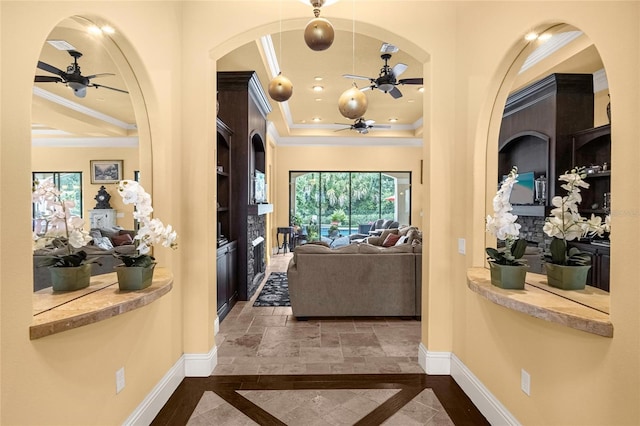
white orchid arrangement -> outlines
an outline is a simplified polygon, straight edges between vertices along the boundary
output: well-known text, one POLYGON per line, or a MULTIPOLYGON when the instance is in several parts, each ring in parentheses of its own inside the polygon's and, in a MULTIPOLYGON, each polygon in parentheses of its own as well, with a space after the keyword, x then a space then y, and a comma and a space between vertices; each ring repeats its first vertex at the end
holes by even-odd
POLYGON ((122 260, 126 266, 138 266, 145 267, 154 263, 155 259, 149 255, 151 248, 154 244, 160 244, 164 247, 175 249, 177 248, 177 233, 173 230, 171 225, 164 225, 161 220, 151 217, 153 210, 151 197, 138 182, 130 180, 124 180, 119 182, 118 187, 118 192, 122 197, 124 204, 132 204, 136 207, 133 216, 141 225, 138 230, 134 239, 137 254, 133 255, 116 255, 122 260))
POLYGON ((601 217, 593 215, 588 219, 581 216, 578 210, 578 206, 582 200, 580 188, 589 188, 589 184, 583 180, 587 177, 583 167, 573 169, 560 176, 558 181, 565 182, 560 186, 569 193, 564 197, 556 196, 551 201, 554 208, 550 211, 550 216, 546 218, 543 230, 546 235, 553 237, 549 252, 545 254, 545 259, 554 264, 578 266, 579 265, 589 265, 592 257, 587 253, 583 253, 575 247, 568 250, 567 241, 573 240, 584 237, 601 236, 606 232, 611 232, 610 215, 606 215, 604 222, 601 217))
POLYGON ((37 220, 45 221, 45 229, 39 233, 33 232, 33 250, 42 249, 49 245, 66 248, 66 255, 55 255, 49 256, 40 262, 39 266, 70 267, 79 266, 86 262, 86 255, 84 251, 73 252, 72 247, 80 248, 88 244, 92 239, 88 232, 84 230, 84 219, 70 214, 70 210, 75 206, 74 200, 61 200, 61 193, 55 185, 52 178, 41 181, 35 180, 32 187, 32 202, 37 204, 42 215, 37 220))
POLYGON ((527 245, 526 241, 518 238, 521 225, 516 223, 518 216, 511 213, 513 208, 509 200, 514 184, 517 183, 517 167, 514 166, 502 183, 493 200, 493 206, 494 212, 493 216, 487 216, 486 221, 486 231, 494 235, 497 239, 505 242, 505 247, 498 249, 488 247, 485 249, 490 260, 497 264, 514 266, 519 265, 524 265, 525 261, 522 259, 527 245))

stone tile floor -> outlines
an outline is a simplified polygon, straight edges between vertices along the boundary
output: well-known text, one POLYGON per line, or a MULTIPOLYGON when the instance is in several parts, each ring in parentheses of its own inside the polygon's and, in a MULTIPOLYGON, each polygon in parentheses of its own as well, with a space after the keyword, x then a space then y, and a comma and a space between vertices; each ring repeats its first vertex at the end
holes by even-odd
POLYGON ((391 318, 361 318, 311 319, 307 321, 298 321, 294 318, 290 307, 253 307, 253 303, 270 273, 285 271, 292 254, 272 255, 272 262, 267 270, 263 281, 251 301, 238 302, 220 324, 220 330, 216 337, 218 348, 218 362, 213 375, 274 374, 339 374, 424 373, 418 362, 418 349, 421 332, 421 321, 391 318))

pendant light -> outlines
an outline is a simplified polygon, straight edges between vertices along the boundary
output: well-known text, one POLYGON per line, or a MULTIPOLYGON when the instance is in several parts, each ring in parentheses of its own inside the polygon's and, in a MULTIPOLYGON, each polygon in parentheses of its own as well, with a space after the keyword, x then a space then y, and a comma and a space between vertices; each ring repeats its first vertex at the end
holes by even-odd
POLYGON ((307 25, 304 32, 304 39, 309 48, 315 51, 322 51, 328 49, 334 41, 335 33, 333 26, 328 20, 319 17, 320 13, 320 7, 324 4, 325 0, 309 0, 314 9, 313 11, 315 16, 307 25))
MULTIPOLYGON (((352 87, 341 94, 338 101, 338 109, 343 116, 350 119, 357 119, 363 117, 367 110, 368 106, 368 100, 365 94, 360 90, 359 90, 354 82, 352 87)), ((352 41, 352 70, 355 75, 355 0, 353 0, 352 41)))
MULTIPOLYGON (((293 86, 291 82, 287 77, 283 76, 281 70, 276 77, 275 77, 269 82, 268 89, 269 96, 276 102, 285 102, 292 96, 293 90, 293 86)), ((282 63, 282 0, 280 0, 280 29, 279 52, 280 60, 282 63)))

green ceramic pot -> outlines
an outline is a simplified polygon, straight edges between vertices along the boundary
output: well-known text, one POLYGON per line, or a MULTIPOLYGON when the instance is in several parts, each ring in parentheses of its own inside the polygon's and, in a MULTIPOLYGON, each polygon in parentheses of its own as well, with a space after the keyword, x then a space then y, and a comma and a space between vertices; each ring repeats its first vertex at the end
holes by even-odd
POLYGON ((505 289, 524 289, 527 266, 517 266, 496 264, 493 262, 489 262, 490 267, 491 279, 492 285, 505 289))
POLYGON ((585 288, 587 276, 591 265, 579 266, 574 266, 560 265, 549 263, 545 263, 549 286, 565 290, 580 290, 585 288))
POLYGON ((82 289, 88 287, 90 284, 91 270, 91 264, 86 264, 76 267, 50 267, 52 285, 53 291, 72 291, 82 289))
POLYGON ((153 274, 155 263, 147 267, 127 267, 123 265, 116 267, 119 289, 123 291, 140 290, 150 286, 152 284, 153 274))

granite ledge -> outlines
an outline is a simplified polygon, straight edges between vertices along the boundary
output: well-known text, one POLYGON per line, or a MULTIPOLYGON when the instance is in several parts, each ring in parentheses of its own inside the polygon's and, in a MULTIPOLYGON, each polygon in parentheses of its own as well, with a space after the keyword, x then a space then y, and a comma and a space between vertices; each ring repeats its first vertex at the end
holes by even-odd
MULTIPOLYGON (((502 289, 492 285, 490 279, 490 272, 487 268, 474 267, 467 270, 467 284, 469 289, 492 302, 512 310, 526 314, 540 319, 601 336, 606 337, 613 337, 613 326, 607 313, 566 298, 559 294, 563 290, 548 291, 543 289, 546 284, 546 276, 528 273, 525 284, 525 290, 510 290, 502 289)), ((595 303, 600 306, 606 305, 608 312, 608 293, 589 287, 591 293, 595 303)), ((582 300, 587 299, 590 295, 583 295, 582 300)))
POLYGON ((142 290, 134 291, 120 291, 117 283, 116 272, 92 277, 90 287, 76 292, 53 292, 51 288, 43 289, 33 294, 34 317, 29 330, 31 340, 37 339, 108 319, 145 306, 153 302, 169 292, 173 285, 173 275, 165 268, 155 267, 152 285, 142 290))

